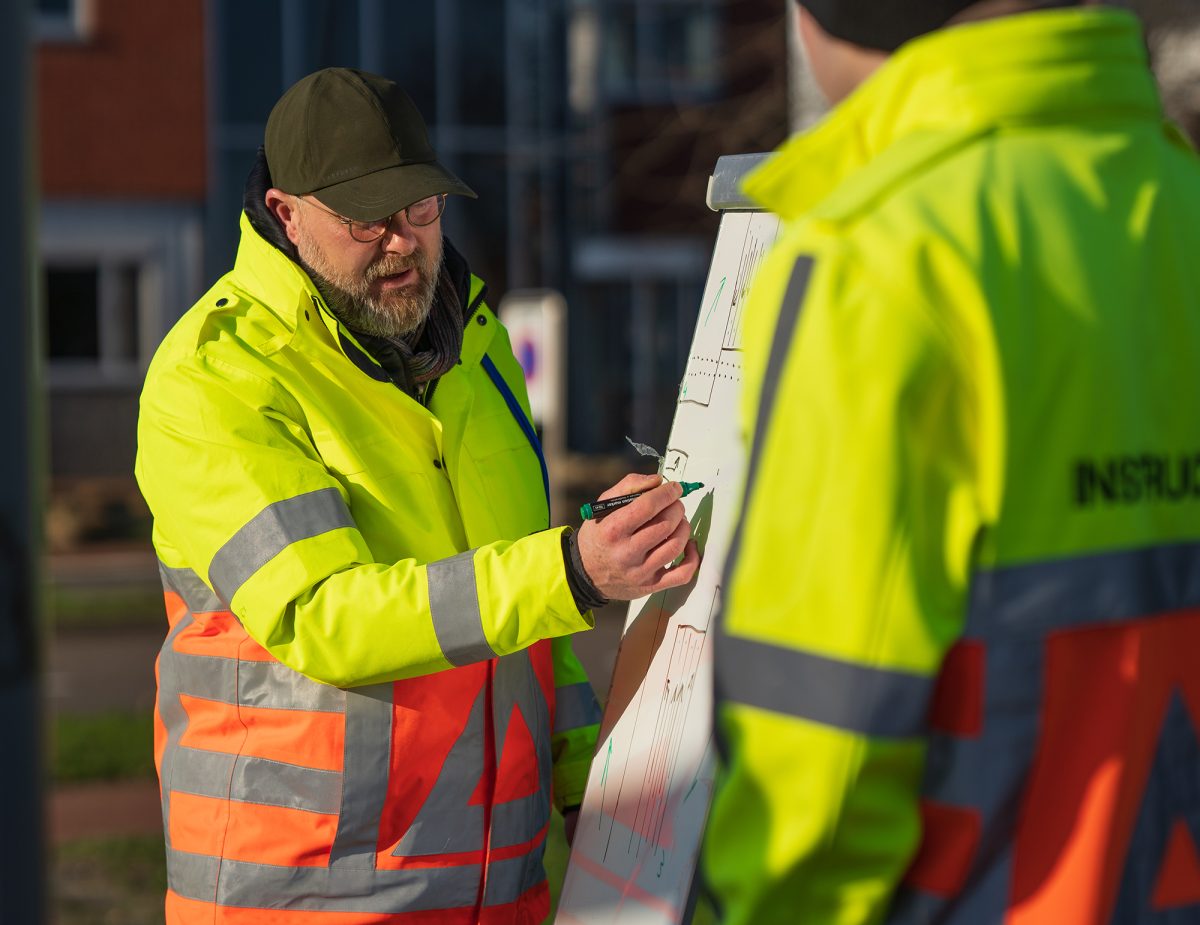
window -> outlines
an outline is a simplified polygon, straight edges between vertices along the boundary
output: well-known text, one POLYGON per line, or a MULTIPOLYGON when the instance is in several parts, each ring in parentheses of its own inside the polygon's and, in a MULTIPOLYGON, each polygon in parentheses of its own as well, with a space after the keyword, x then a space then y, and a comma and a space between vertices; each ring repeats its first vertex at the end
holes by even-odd
POLYGON ((140 265, 130 262, 66 262, 45 264, 44 283, 46 347, 52 379, 87 379, 93 381, 135 381, 139 374, 140 265))
POLYGON ((46 294, 47 314, 48 357, 51 361, 67 359, 99 360, 99 267, 50 267, 46 269, 44 290, 46 294))
POLYGON ((608 452, 624 443, 624 436, 650 443, 669 434, 680 382, 687 363, 709 257, 709 246, 695 239, 660 236, 598 237, 583 240, 576 251, 574 266, 578 283, 573 295, 569 330, 568 398, 569 446, 584 452, 608 452))
POLYGON ((717 83, 717 8, 714 2, 688 2, 684 0, 608 0, 603 7, 602 81, 609 99, 631 98, 643 102, 667 101, 708 96, 715 92, 717 83))
POLYGON ((86 37, 88 29, 87 12, 91 0, 34 0, 34 37, 40 41, 65 42, 80 41, 86 37))

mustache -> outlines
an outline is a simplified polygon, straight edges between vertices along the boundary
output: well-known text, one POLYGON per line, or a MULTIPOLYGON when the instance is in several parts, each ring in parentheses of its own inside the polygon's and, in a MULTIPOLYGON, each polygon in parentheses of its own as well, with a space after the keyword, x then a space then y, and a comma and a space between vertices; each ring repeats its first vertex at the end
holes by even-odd
POLYGON ((395 275, 410 269, 416 269, 420 271, 424 265, 423 257, 419 251, 407 256, 403 256, 395 254, 386 255, 370 265, 363 273, 368 282, 372 282, 383 277, 395 275))

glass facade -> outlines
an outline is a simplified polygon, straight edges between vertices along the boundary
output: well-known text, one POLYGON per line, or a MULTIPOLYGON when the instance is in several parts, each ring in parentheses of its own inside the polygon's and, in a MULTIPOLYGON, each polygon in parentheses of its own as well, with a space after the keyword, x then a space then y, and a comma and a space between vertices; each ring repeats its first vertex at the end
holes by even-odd
POLYGON ((208 203, 205 268, 212 278, 228 270, 235 254, 244 181, 252 165, 271 108, 284 90, 300 77, 326 66, 357 67, 387 76, 403 87, 423 114, 440 159, 480 194, 480 202, 451 202, 444 227, 483 276, 503 285, 508 265, 503 230, 507 225, 507 174, 505 4, 470 5, 454 0, 396 3, 367 0, 272 0, 251 4, 215 0, 210 5, 213 41, 211 53, 215 105, 212 114, 213 181, 208 203))
MULTIPOLYGON (((615 264, 597 275, 580 268, 580 248, 590 243, 620 248, 631 206, 615 173, 635 170, 613 146, 614 118, 632 105, 693 105, 719 92, 719 16, 732 5, 714 0, 512 0, 483 4, 457 0, 307 0, 246 3, 212 0, 212 185, 208 203, 206 261, 210 280, 226 271, 234 258, 242 190, 270 108, 289 83, 324 65, 354 66, 386 75, 405 88, 425 117, 439 158, 478 192, 479 200, 451 199, 443 228, 487 283, 493 308, 511 288, 548 287, 564 292, 568 305, 569 448, 589 452, 620 452, 626 432, 646 442, 666 440, 712 240, 707 228, 695 229, 700 256, 684 267, 656 271, 654 215, 646 212, 636 244, 624 246, 639 266, 615 264)), ((687 147, 681 144, 678 171, 693 170, 687 147)))
POLYGON ((717 4, 710 2, 682 2, 678 0, 607 0, 603 5, 604 39, 603 77, 605 93, 611 98, 645 104, 678 100, 700 100, 712 96, 718 88, 717 4))

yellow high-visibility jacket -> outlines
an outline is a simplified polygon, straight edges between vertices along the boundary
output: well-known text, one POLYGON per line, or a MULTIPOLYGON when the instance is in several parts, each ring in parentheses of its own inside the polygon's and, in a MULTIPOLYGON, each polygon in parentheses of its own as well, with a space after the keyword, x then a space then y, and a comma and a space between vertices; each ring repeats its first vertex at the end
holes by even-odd
POLYGON ((169 332, 150 368, 142 395, 137 476, 153 515, 171 627, 160 656, 155 738, 168 847, 170 922, 266 921, 301 924, 336 911, 339 923, 407 921, 537 923, 548 911, 543 855, 552 792, 559 807, 579 804, 600 719, 590 686, 565 637, 593 622, 576 607, 565 577, 561 529, 548 531, 547 487, 522 376, 502 326, 483 301, 483 284, 471 276, 461 361, 417 401, 398 388, 329 311, 304 270, 258 235, 244 217, 236 266, 169 332))
POLYGON ((790 141, 743 185, 785 225, 755 284, 746 314, 746 414, 752 430, 744 522, 733 548, 716 658, 719 736, 725 760, 705 846, 705 875, 729 925, 894 922, 1049 925, 1184 921, 1200 915, 1200 346, 1200 162, 1163 116, 1137 20, 1120 10, 1079 8, 1029 13, 945 29, 905 45, 813 131, 790 141))

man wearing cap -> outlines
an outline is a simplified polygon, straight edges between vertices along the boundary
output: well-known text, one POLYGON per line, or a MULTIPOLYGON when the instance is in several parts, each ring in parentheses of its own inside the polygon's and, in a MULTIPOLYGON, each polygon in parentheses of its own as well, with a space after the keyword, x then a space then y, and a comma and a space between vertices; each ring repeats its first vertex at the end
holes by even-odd
POLYGON ((723 764, 705 847, 704 871, 725 923, 922 923, 1056 925, 1200 921, 1200 385, 1200 163, 1163 114, 1137 20, 1123 11, 1068 3, 799 0, 797 25, 817 82, 836 106, 822 124, 788 142, 744 182, 745 192, 784 221, 779 242, 758 275, 746 312, 746 415, 751 431, 744 516, 730 557, 716 653, 717 717, 723 764))
POLYGON ((168 859, 168 923, 539 923, 549 911, 542 857, 553 805, 569 813, 580 801, 600 719, 590 685, 569 647, 568 634, 591 627, 590 609, 609 598, 628 599, 690 581, 699 560, 675 485, 630 475, 611 492, 647 491, 618 514, 579 530, 549 529, 546 476, 519 367, 478 279, 440 231, 447 194, 475 195, 434 157, 420 116, 405 93, 383 77, 332 68, 306 77, 284 94, 268 118, 264 149, 247 182, 237 263, 175 326, 154 357, 142 396, 137 477, 153 513, 170 628, 159 658, 156 741, 168 859))

